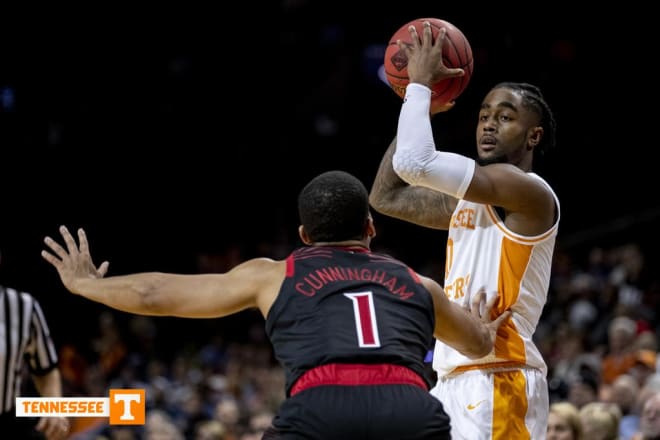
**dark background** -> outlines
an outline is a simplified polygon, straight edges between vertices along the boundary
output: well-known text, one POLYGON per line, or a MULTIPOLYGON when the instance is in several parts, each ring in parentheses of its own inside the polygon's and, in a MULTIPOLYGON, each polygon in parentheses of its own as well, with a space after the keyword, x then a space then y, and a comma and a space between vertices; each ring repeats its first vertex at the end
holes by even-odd
MULTIPOLYGON (((296 0, 267 3, 218 4, 204 8, 179 4, 142 11, 117 6, 103 10, 4 11, 0 55, 0 91, 12 93, 0 103, 0 237, 3 283, 33 292, 43 303, 52 326, 62 340, 81 328, 76 324, 94 319, 100 307, 65 293, 53 269, 39 257, 44 235, 58 237, 57 226, 86 227, 96 261, 111 260, 111 274, 153 270, 195 273, 199 253, 223 253, 229 245, 240 245, 244 257, 258 256, 259 243, 276 239, 295 245, 297 224, 294 199, 303 183, 320 172, 337 167, 354 173, 370 186, 381 158, 395 131, 401 100, 375 76, 389 38, 403 23, 419 17, 439 17, 459 26, 471 43, 475 61, 473 78, 453 110, 434 119, 436 141, 444 148, 473 156, 478 105, 491 86, 503 80, 532 82, 542 88, 558 122, 558 147, 534 168, 553 185, 563 205, 559 244, 576 252, 593 245, 638 241, 655 260, 660 205, 654 159, 658 143, 654 111, 657 100, 652 14, 636 8, 592 8, 543 3, 533 5, 420 2, 389 3, 296 0)), ((379 245, 414 265, 443 260, 444 235, 376 215, 379 245)))

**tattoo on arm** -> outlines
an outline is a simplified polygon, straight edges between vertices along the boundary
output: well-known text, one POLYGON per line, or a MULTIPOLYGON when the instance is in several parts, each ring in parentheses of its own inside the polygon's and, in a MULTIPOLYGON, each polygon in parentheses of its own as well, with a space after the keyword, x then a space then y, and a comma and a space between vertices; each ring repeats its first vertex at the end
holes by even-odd
POLYGON ((399 178, 392 167, 392 159, 396 146, 396 139, 395 137, 382 159, 370 193, 370 202, 373 208, 379 213, 433 229, 448 229, 450 219, 457 201, 454 197, 427 188, 411 186, 399 178))

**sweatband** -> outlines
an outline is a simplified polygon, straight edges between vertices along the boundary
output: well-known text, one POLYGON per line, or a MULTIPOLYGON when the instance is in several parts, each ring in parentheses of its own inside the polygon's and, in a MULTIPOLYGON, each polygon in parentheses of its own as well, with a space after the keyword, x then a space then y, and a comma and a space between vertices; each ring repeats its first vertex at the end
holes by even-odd
POLYGON ((434 142, 430 117, 431 90, 423 85, 411 82, 406 88, 406 92, 398 121, 396 148, 392 161, 394 170, 401 179, 410 185, 426 187, 462 199, 472 179, 476 165, 474 160, 458 154, 447 152, 437 151, 434 142))

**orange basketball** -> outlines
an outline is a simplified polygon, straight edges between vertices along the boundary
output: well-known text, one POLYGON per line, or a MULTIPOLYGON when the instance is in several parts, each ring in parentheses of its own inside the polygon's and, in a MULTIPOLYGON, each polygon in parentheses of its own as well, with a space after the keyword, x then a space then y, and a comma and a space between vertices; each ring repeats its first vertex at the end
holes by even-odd
POLYGON ((469 42, 461 30, 447 21, 435 18, 420 18, 407 23, 398 29, 391 37, 385 53, 384 62, 384 71, 386 79, 396 94, 403 98, 409 81, 407 69, 407 57, 397 44, 397 39, 407 44, 412 42, 408 27, 414 25, 420 38, 423 34, 423 22, 429 20, 431 27, 434 42, 437 37, 438 33, 443 26, 447 30, 442 53, 443 62, 447 67, 464 69, 465 74, 461 77, 449 78, 435 83, 432 88, 432 98, 431 107, 434 108, 455 100, 467 87, 473 72, 473 59, 472 50, 469 42))

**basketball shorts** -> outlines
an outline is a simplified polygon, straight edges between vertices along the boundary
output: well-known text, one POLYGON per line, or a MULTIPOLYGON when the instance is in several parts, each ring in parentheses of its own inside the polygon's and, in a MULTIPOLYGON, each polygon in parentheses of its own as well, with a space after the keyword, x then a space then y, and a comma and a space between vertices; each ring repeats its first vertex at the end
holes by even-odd
POLYGON ((429 395, 428 391, 412 385, 385 385, 339 386, 332 385, 310 388, 285 400, 274 419, 272 428, 264 435, 263 439, 276 439, 299 440, 307 439, 330 440, 355 440, 368 439, 391 440, 449 440, 449 419, 443 409, 441 402, 429 395))
POLYGON ((436 386, 429 392, 441 401, 451 420, 451 435, 453 440, 544 440, 546 436, 549 402, 548 390, 546 377, 541 371, 534 369, 517 369, 500 371, 471 370, 457 375, 439 379, 436 386))

